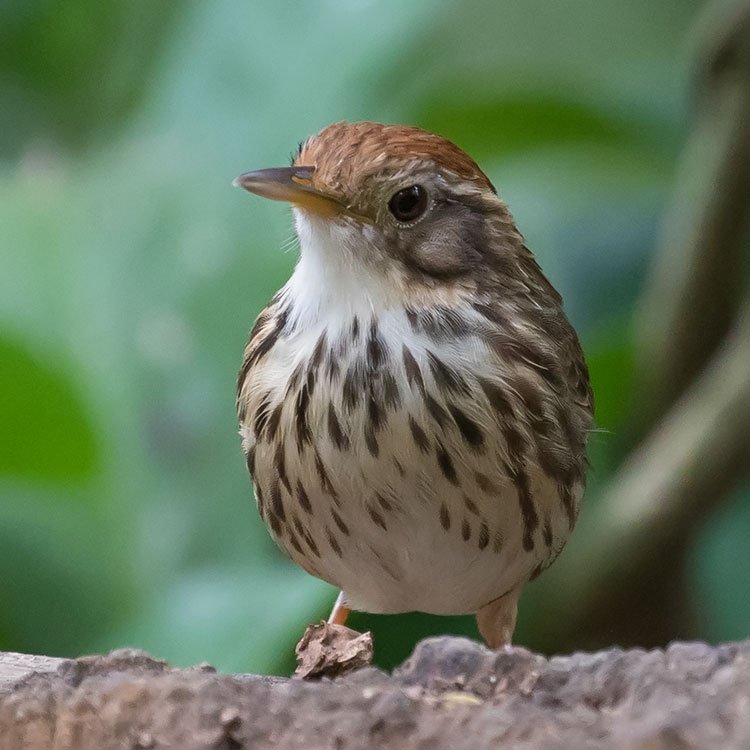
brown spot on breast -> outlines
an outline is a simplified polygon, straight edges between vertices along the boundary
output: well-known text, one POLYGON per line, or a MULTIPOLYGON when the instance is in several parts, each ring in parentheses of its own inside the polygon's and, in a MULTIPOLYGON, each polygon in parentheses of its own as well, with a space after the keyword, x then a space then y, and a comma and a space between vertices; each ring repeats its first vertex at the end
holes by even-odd
POLYGON ((243 363, 238 376, 237 387, 237 395, 241 393, 244 383, 251 368, 270 351, 286 327, 288 316, 288 309, 275 310, 270 306, 259 315, 251 332, 243 363), (272 317, 274 322, 270 323, 272 317), (263 334, 267 329, 268 333, 263 334), (267 324, 271 325, 270 329, 267 324))
POLYGON ((382 374, 382 381, 384 405, 386 409, 395 409, 399 407, 401 402, 400 394, 396 380, 390 371, 384 371, 382 374))
POLYGON ((542 420, 544 417, 543 392, 540 387, 538 376, 527 368, 521 368, 511 376, 507 378, 509 385, 520 397, 524 405, 535 420, 542 420))
POLYGON ((302 548, 299 543, 295 534, 290 531, 289 536, 289 541, 293 548, 297 551, 299 555, 304 555, 302 548))
POLYGON ((506 469, 516 488, 518 496, 520 509, 524 528, 523 531, 523 547, 526 551, 530 551, 534 548, 533 533, 539 524, 539 519, 531 494, 529 484, 529 480, 524 466, 516 467, 507 466, 506 469))
POLYGON ((473 449, 478 451, 482 449, 484 445, 484 436, 479 426, 454 404, 449 404, 448 408, 463 438, 473 449))
POLYGON ((503 538, 501 533, 498 529, 493 536, 493 551, 496 553, 500 551, 502 547, 503 543, 503 538))
POLYGON ((556 393, 563 393, 565 389, 565 382, 554 354, 545 347, 495 329, 490 335, 486 336, 487 342, 501 360, 508 362, 513 362, 532 367, 547 383, 556 393))
POLYGON ((574 527, 577 518, 577 511, 574 504, 571 487, 569 482, 564 482, 560 484, 559 491, 561 498, 562 504, 568 517, 569 527, 571 531, 574 527))
POLYGON ((311 443, 312 437, 311 431, 309 426, 307 412, 310 399, 310 392, 307 382, 301 388, 298 394, 295 409, 295 417, 296 437, 298 450, 301 451, 304 445, 311 443))
POLYGON ((410 307, 406 307, 405 312, 409 323, 413 331, 419 331, 418 318, 418 313, 414 309, 410 307))
POLYGON ((472 305, 473 309, 492 323, 503 328, 509 328, 509 324, 502 311, 498 305, 493 306, 485 302, 473 302, 472 305))
POLYGON ((376 431, 382 427, 385 420, 385 413, 380 404, 376 400, 372 392, 370 392, 367 404, 367 409, 370 426, 376 431))
POLYGON ((281 494, 281 489, 278 481, 274 481, 271 487, 271 508, 274 515, 281 521, 285 520, 286 516, 281 494))
POLYGON ((426 434, 416 421, 413 416, 409 415, 409 426, 415 443, 423 454, 429 452, 429 441, 426 434))
POLYGON ((262 520, 265 520, 266 512, 262 490, 260 484, 256 483, 254 487, 256 502, 259 514, 262 520))
POLYGON ((254 474, 255 462, 255 447, 253 444, 248 450, 246 454, 246 463, 248 472, 251 478, 252 478, 254 474))
POLYGON ((498 413, 502 420, 506 420, 514 416, 513 409, 505 391, 501 386, 485 379, 480 379, 480 384, 485 394, 492 409, 498 413))
POLYGON ((527 449, 527 441, 518 429, 509 423, 503 426, 503 436, 506 442, 507 450, 514 475, 522 468, 525 462, 525 453, 527 449))
POLYGON ((327 331, 324 329, 316 343, 311 356, 309 367, 311 371, 319 367, 322 360, 327 341, 327 331))
POLYGON ((312 513, 312 509, 309 497, 304 487, 300 481, 297 482, 296 491, 297 497, 301 507, 308 513, 312 513))
POLYGON ((350 365, 344 378, 342 393, 343 403, 350 413, 363 399, 366 389, 366 384, 364 371, 359 362, 355 362, 350 365))
POLYGON ((376 499, 381 508, 387 513, 393 512, 393 507, 391 502, 384 497, 381 493, 376 493, 375 496, 376 499))
POLYGON ((460 393, 466 395, 470 392, 467 384, 465 380, 455 369, 448 366, 433 353, 429 351, 427 354, 429 367, 435 381, 439 389, 446 393, 460 393))
POLYGON ((366 425, 364 431, 364 436, 366 445, 371 455, 375 458, 377 458, 379 454, 379 447, 375 431, 371 425, 366 425))
POLYGON ((479 488, 484 492, 488 494, 498 494, 497 490, 489 478, 484 474, 480 472, 475 472, 475 480, 479 488))
POLYGON ((306 530, 304 526, 296 513, 292 515, 292 521, 295 529, 297 533, 302 537, 304 537, 306 530))
POLYGON ((489 542, 489 531, 488 527, 486 523, 482 523, 480 527, 478 539, 478 548, 483 551, 487 546, 489 542))
POLYGON ((257 440, 262 439, 270 414, 272 395, 270 391, 265 393, 259 402, 258 406, 255 411, 253 422, 253 430, 257 440))
POLYGON ((464 494, 463 497, 463 501, 468 511, 477 516, 481 515, 480 514, 478 508, 475 502, 471 498, 464 494))
POLYGON ((339 363, 338 356, 332 348, 328 352, 327 357, 326 370, 329 381, 332 382, 338 377, 340 368, 339 363))
POLYGON ((273 316, 274 312, 273 300, 272 303, 265 307, 258 315, 251 329, 248 340, 248 344, 256 343, 260 333, 273 316))
POLYGON ((553 537, 553 533, 551 523, 549 516, 547 516, 544 523, 543 528, 543 536, 544 544, 548 547, 552 547, 553 537))
POLYGON ((471 527, 467 519, 465 517, 462 522, 461 533, 463 541, 468 541, 471 536, 471 527))
POLYGON ((443 427, 448 418, 448 414, 442 406, 428 393, 425 396, 425 404, 429 413, 441 428, 443 427))
POLYGON ((287 382, 285 393, 287 398, 295 391, 299 384, 304 370, 305 363, 301 360, 295 367, 287 382))
POLYGON ((331 514, 334 521, 339 530, 347 536, 350 536, 350 531, 347 525, 343 520, 337 511, 333 508, 331 508, 331 514))
POLYGON ((266 439, 270 442, 274 441, 279 427, 283 406, 283 401, 280 401, 272 411, 266 429, 266 439))
POLYGON ((285 445, 283 441, 278 443, 274 457, 274 463, 277 474, 287 491, 291 494, 292 490, 285 467, 285 445))
POLYGON ((436 455, 439 466, 443 474, 448 481, 457 486, 459 485, 457 473, 451 457, 439 441, 436 448, 436 455))
POLYGON ((367 357, 367 361, 368 367, 372 370, 376 370, 385 362, 386 356, 386 348, 383 340, 379 333, 377 321, 374 317, 371 323, 366 347, 367 357))
POLYGON ((277 537, 281 537, 282 533, 282 526, 280 521, 277 516, 272 513, 268 515, 268 522, 274 535, 277 537))
POLYGON ((326 534, 328 542, 331 548, 340 559, 343 555, 341 546, 333 533, 330 528, 326 527, 326 534))
POLYGON ((440 507, 439 513, 440 521, 441 525, 445 531, 449 531, 451 524, 450 515, 447 507, 445 503, 443 502, 440 507))
POLYGON ((372 507, 373 506, 368 505, 367 507, 368 513, 373 522, 378 526, 384 530, 387 530, 386 522, 382 514, 372 507))
POLYGON ((419 313, 418 321, 420 330, 436 342, 440 342, 472 334, 473 330, 469 320, 455 309, 442 305, 437 306, 423 310, 419 313))
POLYGON ((304 540, 310 550, 315 556, 320 557, 319 549, 314 539, 308 530, 303 536, 304 540))
POLYGON ((522 518, 524 524, 523 547, 528 551, 534 548, 533 533, 539 525, 539 518, 531 495, 529 478, 526 471, 525 452, 527 448, 526 441, 522 435, 517 429, 506 423, 503 428, 503 435, 506 441, 509 459, 509 463, 506 467, 506 471, 516 487, 522 518))
POLYGON ((350 446, 350 442, 348 437, 343 431, 337 416, 333 402, 329 402, 328 415, 328 430, 330 438, 337 449, 341 451, 348 450, 350 446))
POLYGON ((314 369, 308 369, 306 379, 306 384, 309 396, 312 396, 315 388, 316 380, 316 373, 314 369))
POLYGON ((320 456, 316 450, 315 457, 315 465, 317 473, 324 491, 328 493, 335 502, 339 504, 338 496, 331 482, 328 474, 320 456))
POLYGON ((423 394, 425 393, 425 386, 421 371, 416 360, 408 347, 404 344, 402 352, 402 356, 408 383, 412 388, 416 385, 419 391, 423 394))

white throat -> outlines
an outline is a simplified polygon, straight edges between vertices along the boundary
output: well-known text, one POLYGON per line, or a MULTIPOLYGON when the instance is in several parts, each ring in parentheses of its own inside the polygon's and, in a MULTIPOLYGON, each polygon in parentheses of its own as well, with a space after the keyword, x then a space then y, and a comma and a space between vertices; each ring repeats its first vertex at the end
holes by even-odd
POLYGON ((294 301, 292 315, 304 326, 322 322, 330 331, 348 326, 356 315, 362 322, 401 307, 393 280, 383 271, 364 261, 369 255, 376 258, 379 251, 374 247, 374 232, 368 227, 349 225, 314 216, 295 207, 295 224, 300 243, 300 258, 290 279, 284 289, 285 294, 294 301))

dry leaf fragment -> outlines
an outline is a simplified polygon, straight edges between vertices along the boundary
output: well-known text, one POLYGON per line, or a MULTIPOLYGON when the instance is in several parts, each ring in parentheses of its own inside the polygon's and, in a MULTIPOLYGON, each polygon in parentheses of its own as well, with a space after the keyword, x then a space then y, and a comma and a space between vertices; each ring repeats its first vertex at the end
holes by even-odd
POLYGON ((342 625, 321 623, 308 626, 296 649, 298 665, 294 676, 304 679, 312 679, 324 676, 333 677, 370 665, 373 658, 373 638, 371 632, 360 633, 342 625))

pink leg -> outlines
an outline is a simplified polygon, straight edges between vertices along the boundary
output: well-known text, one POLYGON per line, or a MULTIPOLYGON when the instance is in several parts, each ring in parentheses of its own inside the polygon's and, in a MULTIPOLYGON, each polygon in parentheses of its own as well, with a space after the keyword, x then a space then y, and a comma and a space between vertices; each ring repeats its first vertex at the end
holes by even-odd
POLYGON ((331 613, 327 621, 330 624, 345 625, 351 610, 343 604, 343 592, 340 591, 331 613))
POLYGON ((516 621, 518 601, 523 583, 519 586, 484 606, 476 615, 477 622, 480 633, 491 649, 509 649, 516 621))

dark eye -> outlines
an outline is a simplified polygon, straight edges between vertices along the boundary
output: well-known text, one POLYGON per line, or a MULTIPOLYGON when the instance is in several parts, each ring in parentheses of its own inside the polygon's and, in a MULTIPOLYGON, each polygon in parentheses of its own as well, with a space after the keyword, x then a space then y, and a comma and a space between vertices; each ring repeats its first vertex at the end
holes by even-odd
POLYGON ((416 220, 423 214, 427 207, 427 193, 420 185, 414 185, 401 190, 394 194, 390 200, 388 206, 391 213, 398 221, 406 223, 416 220))

